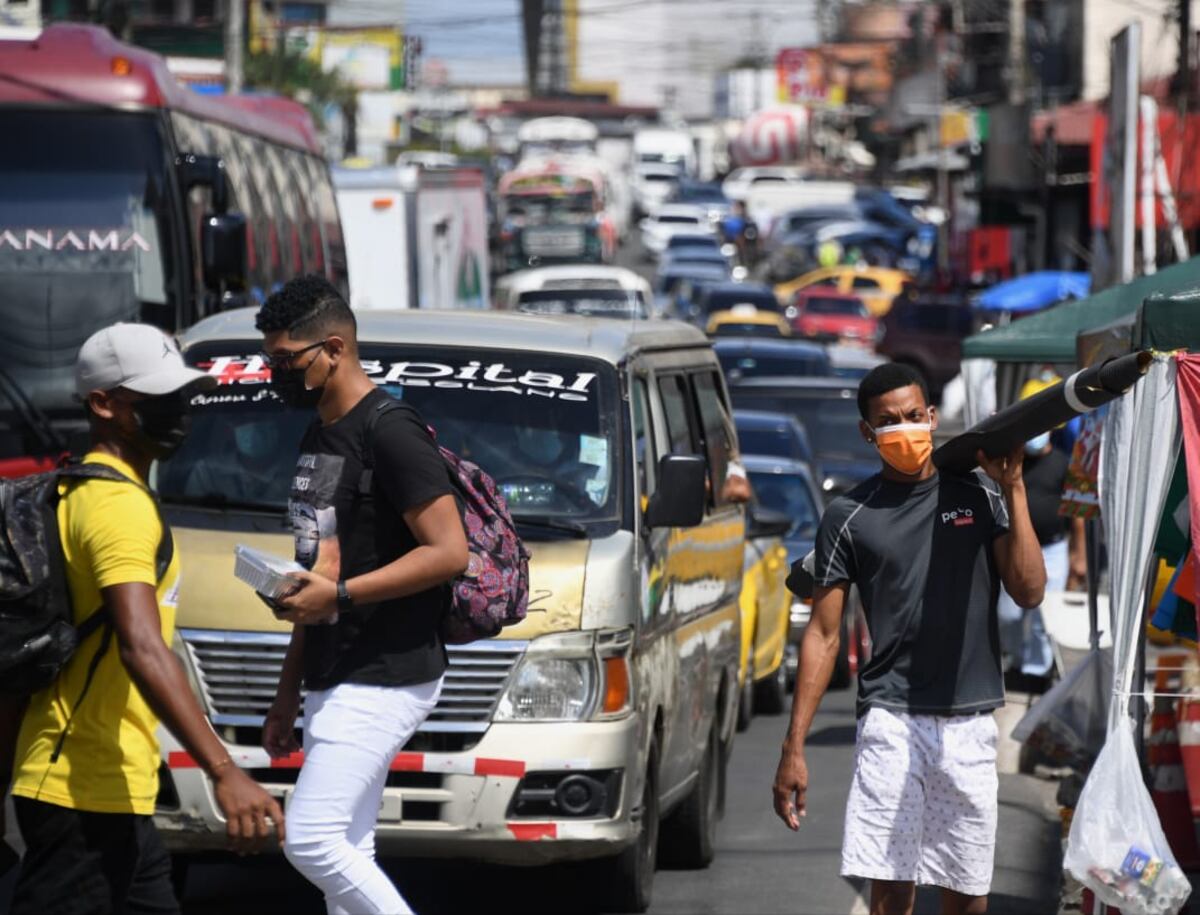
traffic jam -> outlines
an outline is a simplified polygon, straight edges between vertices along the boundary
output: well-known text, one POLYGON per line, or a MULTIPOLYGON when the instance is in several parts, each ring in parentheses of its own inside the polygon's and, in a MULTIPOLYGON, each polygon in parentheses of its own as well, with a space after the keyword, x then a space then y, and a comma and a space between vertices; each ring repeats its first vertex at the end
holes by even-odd
MULTIPOLYGON (((852 578, 832 632, 820 606, 839 544, 818 543, 827 508, 856 550, 855 515, 892 476, 884 425, 929 438, 919 460, 951 470, 935 450, 964 431, 956 461, 999 485, 992 502, 938 503, 941 525, 965 537, 1008 535, 1014 470, 988 449, 1001 438, 1030 466, 1031 442, 1072 455, 1083 414, 1154 377, 1146 356, 1076 392, 1048 356, 1030 378, 973 374, 963 344, 1021 324, 1023 306, 989 303, 990 273, 961 268, 950 230, 953 203, 930 170, 882 172, 857 140, 835 158, 805 135, 819 125, 785 107, 714 128, 649 108, 567 98, 477 111, 484 150, 403 149, 381 161, 330 154, 325 129, 304 104, 279 95, 198 91, 178 79, 179 66, 96 25, 56 22, 32 37, 0 35, 0 122, 13 142, 0 152, 0 273, 5 331, 0 340, 0 480, 33 479, 103 447, 99 388, 79 379, 108 372, 134 394, 131 442, 152 431, 127 365, 146 354, 110 335, 144 324, 164 332, 162 357, 187 373, 186 432, 147 456, 145 481, 182 574, 163 598, 163 636, 216 743, 199 742, 131 667, 131 690, 145 692, 158 763, 148 816, 178 900, 228 858, 234 817, 221 770, 230 763, 266 792, 250 805, 261 852, 286 858, 323 892, 330 911, 386 911, 405 902, 351 854, 317 864, 299 831, 311 809, 322 734, 316 723, 342 689, 312 673, 313 642, 381 653, 344 686, 415 689, 387 652, 344 624, 357 605, 446 593, 464 628, 435 637, 438 686, 377 773, 378 811, 348 828, 362 860, 423 859, 583 868, 561 910, 647 912, 659 869, 706 870, 717 859, 739 742, 764 717, 781 739, 802 683, 813 689, 814 626, 828 649, 828 690, 866 727, 863 684, 882 624, 887 652, 902 650, 867 604, 879 585, 852 578), (403 453, 414 480, 426 479, 398 427, 414 417, 425 459, 448 460, 466 537, 459 573, 383 594, 382 574, 444 547, 424 535, 414 483, 392 483, 374 462, 403 453), (333 440, 357 413, 330 413, 344 390, 388 401, 367 424, 361 482, 347 500, 314 441, 333 440), (304 603, 332 542, 345 568, 369 554, 380 568, 330 574, 327 619, 304 603), (900 390, 921 395, 917 410, 872 426, 870 410, 900 390), (988 425, 980 384, 1022 391, 988 425), (488 629, 480 616, 506 599, 509 615, 488 629), (400 535, 383 521, 385 497, 397 507, 400 535), (283 684, 294 684, 295 708, 282 713, 283 684), (390 536, 405 544, 385 567, 390 536)), ((1001 581, 1028 640, 1053 640, 1054 658, 1018 686, 1035 697, 1065 678, 1065 653, 1100 648, 1077 629, 1030 632, 1015 559, 987 552, 993 617, 1001 581)), ((1153 848, 1103 881, 1129 911, 1159 914, 1187 896, 1180 869, 1153 848)), ((1101 557, 1077 526, 1054 513, 1042 552, 1061 542, 1063 576, 1084 590, 1101 557)), ((26 711, 7 825, 31 836, 26 711)), ((52 764, 76 734, 102 648, 64 721, 52 764)), ((65 506, 92 481, 54 490, 69 577, 75 575, 65 506)), ((13 911, 38 911, 30 858, 26 853, 13 911)), ((0 621, 22 596, 14 566, 1 564, 0 621)), ((984 899, 988 881, 929 881, 965 900, 984 899)), ((876 881, 871 912, 914 911, 878 892, 885 875, 850 871, 876 881)), ((1043 306, 1087 296, 1060 283, 1043 306)), ((119 620, 112 663, 131 664, 119 620)), ((805 780, 783 783, 803 816, 805 780)), ((1040 764, 1062 762, 1035 729, 1040 764)), ((17 545, 15 509, 0 505, 0 519, 17 545)), ((372 725, 343 710, 344 726, 367 733, 372 725)), ((770 774, 754 789, 769 812, 770 774)), ((1019 635, 1011 675, 1022 677, 1019 635)))

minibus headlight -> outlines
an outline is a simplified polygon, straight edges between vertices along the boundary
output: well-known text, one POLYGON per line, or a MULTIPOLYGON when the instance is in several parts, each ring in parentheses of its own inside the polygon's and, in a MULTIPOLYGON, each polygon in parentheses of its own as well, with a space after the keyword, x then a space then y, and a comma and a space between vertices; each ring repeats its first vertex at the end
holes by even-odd
POLYGON ((515 672, 497 708, 495 721, 580 721, 590 717, 595 698, 597 676, 594 657, 569 657, 541 656, 530 654, 524 658, 515 672))

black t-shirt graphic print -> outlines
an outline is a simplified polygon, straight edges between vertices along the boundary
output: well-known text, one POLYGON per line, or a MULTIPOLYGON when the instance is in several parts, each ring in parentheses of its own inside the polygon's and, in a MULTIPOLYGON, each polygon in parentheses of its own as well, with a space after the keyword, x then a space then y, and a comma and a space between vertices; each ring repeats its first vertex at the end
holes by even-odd
MULTIPOLYGON (((377 412, 390 398, 378 390, 367 395, 339 421, 326 425, 314 421, 302 441, 288 503, 298 563, 332 580, 349 579, 387 565, 418 546, 403 518, 404 512, 453 491, 447 468, 419 414, 408 404, 377 412), (370 485, 363 487, 365 469, 370 468, 370 485), (365 448, 372 447, 371 458, 364 460, 365 448), (374 429, 368 437, 368 423, 373 421, 374 429)), ((310 625, 305 632, 304 679, 307 689, 327 689, 343 682, 390 686, 410 685, 434 680, 446 670, 445 652, 438 633, 446 597, 444 586, 399 599, 356 607, 339 615, 335 624, 310 625)))

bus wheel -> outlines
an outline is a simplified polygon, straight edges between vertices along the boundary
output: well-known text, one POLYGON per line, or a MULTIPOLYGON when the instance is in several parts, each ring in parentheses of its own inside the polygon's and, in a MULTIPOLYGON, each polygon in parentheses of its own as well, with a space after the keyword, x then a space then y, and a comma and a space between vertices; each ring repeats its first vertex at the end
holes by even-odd
POLYGON ((641 801, 640 831, 637 840, 616 857, 601 862, 597 878, 598 888, 609 898, 609 910, 618 913, 643 913, 649 908, 657 862, 660 825, 658 795, 658 749, 656 740, 651 744, 641 801))

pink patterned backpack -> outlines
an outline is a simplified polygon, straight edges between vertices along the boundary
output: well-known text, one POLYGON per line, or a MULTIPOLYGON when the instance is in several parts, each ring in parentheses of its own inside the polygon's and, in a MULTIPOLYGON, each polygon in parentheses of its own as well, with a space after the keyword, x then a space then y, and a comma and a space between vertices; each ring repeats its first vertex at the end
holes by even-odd
MULTIPOLYGON (((441 633, 444 644, 464 644, 497 636, 503 627, 521 622, 526 616, 529 594, 529 553, 518 534, 504 497, 491 477, 478 466, 439 445, 438 449, 447 465, 450 478, 458 497, 468 544, 469 558, 467 570, 450 584, 449 600, 442 621, 441 633)), ((368 424, 364 459, 370 461, 370 438, 375 421, 384 413, 400 407, 400 402, 390 399, 375 409, 368 424)), ((427 430, 436 443, 436 431, 427 425, 427 430)), ((371 487, 367 470, 365 488, 371 487)))
POLYGON ((519 623, 526 615, 529 593, 528 552, 518 535, 504 498, 492 478, 474 463, 464 460, 445 447, 438 448, 448 466, 452 480, 458 491, 469 548, 468 569, 451 584, 452 594, 441 629, 445 644, 462 644, 495 636, 503 627, 519 623))

